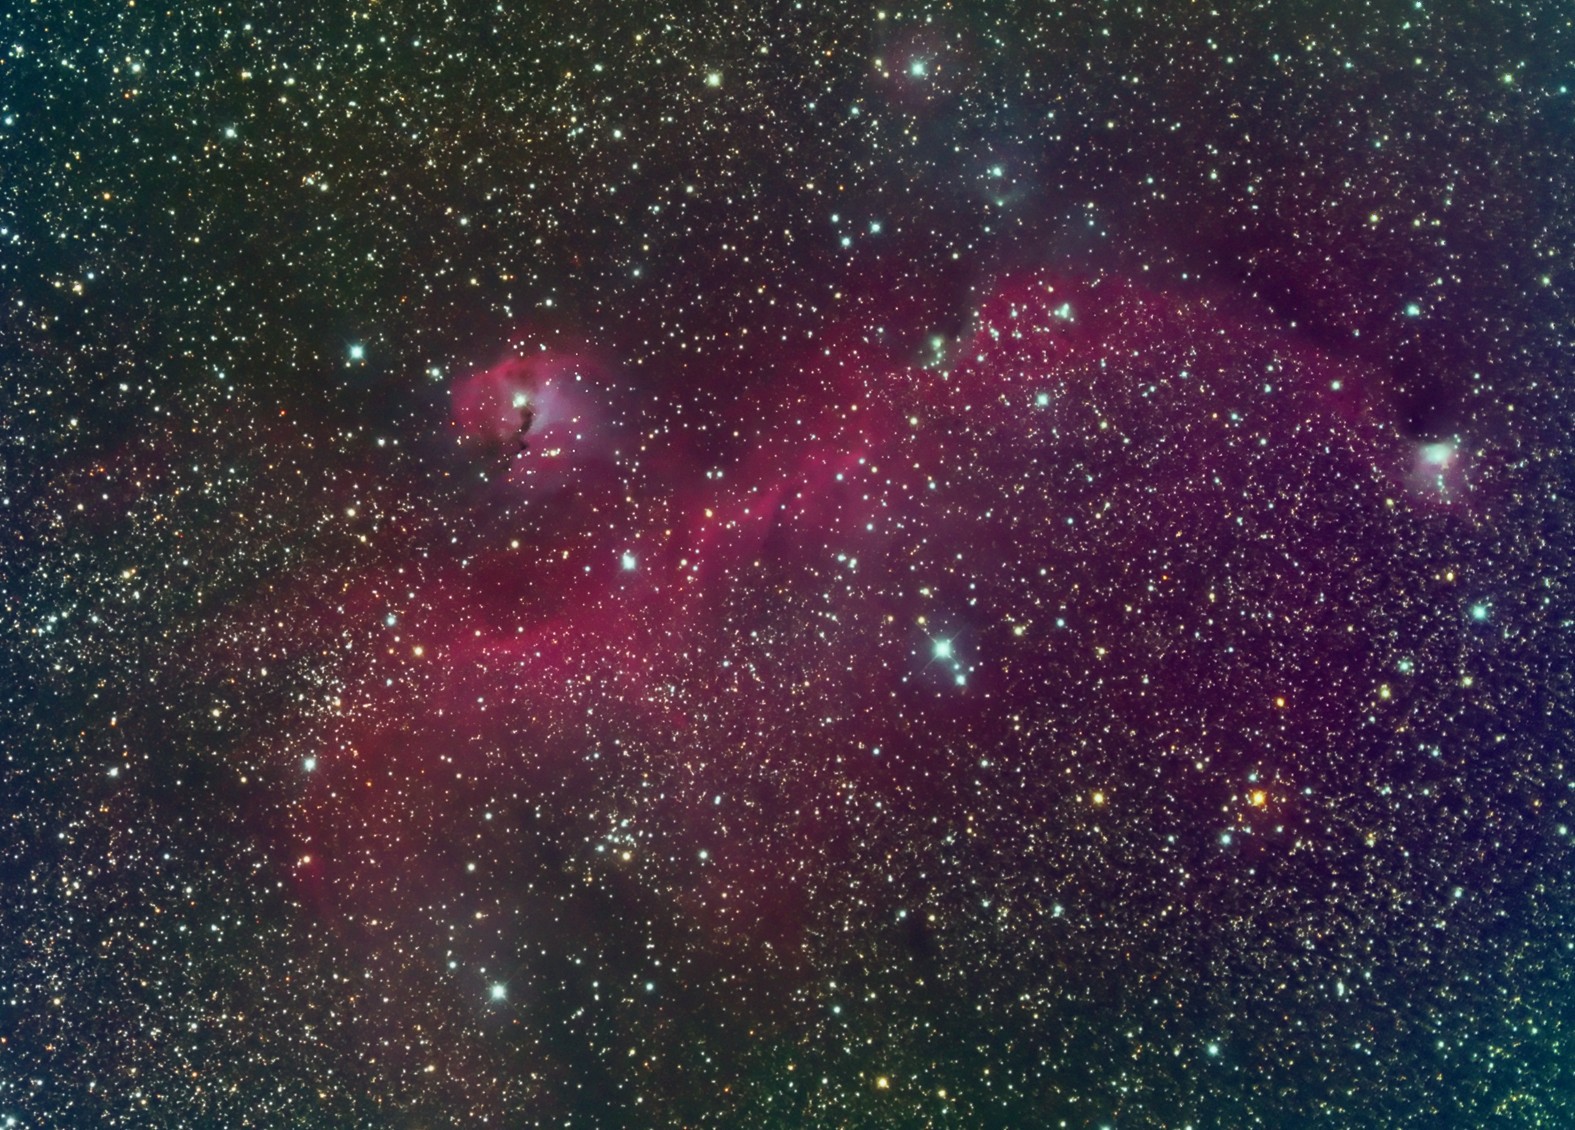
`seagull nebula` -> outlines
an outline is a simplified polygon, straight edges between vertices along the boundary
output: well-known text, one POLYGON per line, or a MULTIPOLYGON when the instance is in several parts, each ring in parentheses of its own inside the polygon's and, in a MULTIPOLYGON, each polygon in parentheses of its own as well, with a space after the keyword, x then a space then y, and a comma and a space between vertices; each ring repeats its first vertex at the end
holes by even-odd
POLYGON ((1555 7, 1394 2, 1358 9, 1026 4, 477 6, 392 0, 334 11, 29 7, 0 40, 0 355, 6 375, 0 434, 0 1127, 1561 1127, 1575 1124, 1569 1001, 1575 991, 1569 457, 1572 28, 1555 7))

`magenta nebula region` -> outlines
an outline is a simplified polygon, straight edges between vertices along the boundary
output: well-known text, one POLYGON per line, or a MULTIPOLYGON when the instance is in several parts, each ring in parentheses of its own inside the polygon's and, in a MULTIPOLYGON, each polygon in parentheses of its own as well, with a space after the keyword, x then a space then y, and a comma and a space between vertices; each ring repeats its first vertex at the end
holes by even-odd
POLYGON ((588 355, 543 349, 510 357, 487 369, 470 374, 456 382, 453 389, 453 419, 461 439, 515 447, 510 477, 535 490, 544 491, 565 485, 606 457, 608 428, 586 382, 595 380, 598 368, 588 355))
MULTIPOLYGON (((735 463, 720 467, 682 450, 611 449, 604 420, 617 410, 576 355, 530 351, 454 382, 454 419, 462 438, 507 446, 524 430, 532 450, 509 455, 502 493, 519 492, 570 536, 525 548, 502 539, 462 559, 407 561, 351 581, 343 600, 365 622, 397 609, 388 637, 398 676, 381 660, 343 689, 344 710, 312 744, 340 750, 314 782, 321 802, 286 836, 313 843, 367 823, 435 837, 455 784, 429 767, 432 742, 467 786, 549 793, 567 761, 638 764, 662 811, 643 820, 682 829, 679 840, 719 845, 710 866, 672 878, 673 914, 707 928, 720 921, 731 944, 798 944, 814 922, 807 857, 853 841, 861 824, 847 793, 855 788, 890 809, 956 814, 976 765, 957 763, 958 749, 989 749, 992 770, 1081 785, 1111 772, 1087 736, 1116 730, 1162 752, 1153 779, 1127 785, 1144 806, 1182 816, 1198 803, 1187 780, 1198 754, 1272 779, 1298 750, 1326 744, 1361 652, 1348 627, 1374 595, 1367 563, 1399 551, 1401 538, 1383 498, 1406 488, 1406 455, 1375 374, 1219 312, 1206 298, 1179 302, 1112 278, 1080 279, 1038 271, 996 283, 966 332, 928 366, 903 366, 858 345, 804 349, 781 361, 781 380, 732 408, 728 431, 752 437, 735 463), (593 454, 633 471, 641 460, 662 460, 661 493, 612 502, 575 484, 593 454), (769 819, 714 798, 748 795, 766 782, 791 815, 769 819), (1305 688, 1292 715, 1274 707, 1291 687, 1305 688), (1275 533, 1289 523, 1299 531, 1293 550, 1275 533), (1243 665, 1222 638, 1253 654, 1243 665)), ((315 869, 349 869, 357 914, 424 871, 420 849, 403 862, 318 846, 315 869)))
POLYGON ((0 1128, 484 1128, 1308 1130, 1575 1128, 1575 604, 1571 435, 1574 30, 1566 3, 795 3, 62 4, 10 4, 0 59, 0 1128))

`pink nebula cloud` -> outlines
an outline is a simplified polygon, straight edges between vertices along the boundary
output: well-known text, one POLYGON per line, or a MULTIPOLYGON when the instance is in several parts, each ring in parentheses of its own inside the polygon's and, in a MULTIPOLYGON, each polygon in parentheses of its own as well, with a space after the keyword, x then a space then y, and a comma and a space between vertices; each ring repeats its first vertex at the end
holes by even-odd
POLYGON ((534 352, 526 350, 456 380, 452 390, 452 420, 463 442, 501 445, 511 449, 510 481, 539 490, 566 486, 590 464, 604 460, 609 455, 610 431, 605 404, 598 400, 601 366, 589 351, 540 348, 534 352))

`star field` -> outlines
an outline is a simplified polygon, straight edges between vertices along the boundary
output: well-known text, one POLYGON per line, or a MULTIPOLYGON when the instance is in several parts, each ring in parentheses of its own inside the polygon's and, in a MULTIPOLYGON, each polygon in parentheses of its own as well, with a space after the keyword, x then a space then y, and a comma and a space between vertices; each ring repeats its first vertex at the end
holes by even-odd
POLYGON ((1569 453, 1575 25, 1558 5, 843 4, 493 5, 384 0, 327 9, 30 5, 0 19, 0 1126, 1566 1127, 1574 1122, 1570 1004, 1575 988, 1569 453))

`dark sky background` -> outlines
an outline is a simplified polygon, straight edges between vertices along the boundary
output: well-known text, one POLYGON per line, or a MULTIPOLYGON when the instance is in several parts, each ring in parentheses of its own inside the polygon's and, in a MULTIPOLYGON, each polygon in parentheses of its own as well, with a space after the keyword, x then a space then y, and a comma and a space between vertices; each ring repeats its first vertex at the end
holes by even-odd
POLYGON ((1575 1124, 1569 521, 1575 25, 1560 3, 666 4, 67 5, 46 0, 0 16, 0 1126, 1564 1127, 1575 1124))

